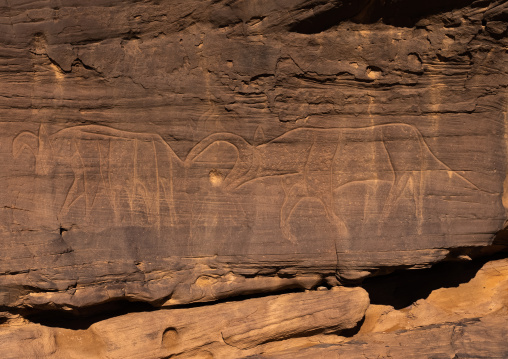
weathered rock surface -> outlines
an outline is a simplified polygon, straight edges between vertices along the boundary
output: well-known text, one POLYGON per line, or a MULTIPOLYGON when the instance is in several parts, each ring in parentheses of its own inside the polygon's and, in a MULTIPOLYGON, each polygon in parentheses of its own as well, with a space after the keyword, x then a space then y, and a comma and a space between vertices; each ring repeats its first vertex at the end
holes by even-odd
POLYGON ((508 351, 508 259, 487 263, 472 280, 455 288, 443 288, 433 291, 427 298, 419 300, 409 307, 397 311, 388 306, 371 305, 366 313, 365 319, 358 334, 339 343, 325 342, 319 343, 317 337, 313 345, 295 345, 291 348, 266 354, 260 354, 255 358, 413 358, 507 358, 508 351))
POLYGON ((396 330, 407 330, 419 327, 450 322, 457 322, 461 320, 479 318, 496 313, 504 315, 508 313, 508 259, 487 263, 470 282, 461 284, 455 288, 443 288, 435 290, 426 298, 418 300, 410 306, 396 311, 393 307, 382 305, 371 305, 367 311, 365 321, 359 333, 380 332, 388 332, 396 330))
POLYGON ((86 330, 73 330, 47 327, 36 324, 18 323, 11 324, 8 328, 0 326, 0 357, 5 358, 33 358, 37 357, 60 358, 118 358, 213 357, 220 358, 241 356, 250 349, 263 344, 295 337, 323 333, 336 333, 342 330, 354 328, 363 317, 369 304, 367 292, 360 288, 337 288, 332 290, 290 294, 203 306, 198 308, 159 310, 153 312, 133 313, 99 322, 91 326, 86 330))
POLYGON ((372 358, 384 357, 401 358, 460 357, 487 358, 505 358, 508 353, 508 258, 487 263, 472 280, 455 287, 434 290, 429 296, 404 309, 396 310, 389 306, 369 305, 367 293, 361 288, 336 288, 329 290, 289 294, 208 305, 193 308, 161 309, 150 312, 131 313, 97 322, 82 330, 73 330, 31 323, 21 318, 11 317, 0 328, 0 354, 3 358, 165 358, 169 356, 173 358, 372 358), (344 329, 353 329, 365 314, 360 330, 348 332, 344 329))
POLYGON ((293 351, 271 355, 258 355, 253 358, 275 358, 279 359, 294 358, 360 358, 364 359, 377 358, 500 358, 506 358, 508 354, 508 348, 506 344, 508 339, 508 331, 506 327, 508 315, 502 316, 490 316, 479 319, 471 319, 458 322, 418 328, 411 331, 403 331, 395 333, 375 333, 366 338, 358 338, 358 340, 342 344, 325 344, 308 348, 300 348, 297 352, 293 351))
POLYGON ((506 248, 507 190, 507 164, 508 4, 502 0, 282 0, 87 0, 0 0, 0 173, 3 185, 0 194, 0 356, 16 358, 191 358, 434 357, 507 357, 507 260, 488 263, 474 279, 455 288, 438 289, 405 308, 392 303, 377 304, 383 281, 369 287, 372 306, 364 289, 342 287, 397 270, 427 268, 439 262, 465 261, 506 248), (78 329, 37 318, 65 317, 64 312, 87 317, 91 324, 78 329), (93 321, 94 312, 103 315, 116 306, 126 311, 93 321))
POLYGON ((325 281, 331 285, 396 268, 423 267, 462 255, 467 248, 491 246, 493 235, 504 227, 503 186, 506 176, 505 126, 506 112, 506 3, 502 1, 360 1, 354 2, 305 0, 277 1, 116 1, 69 2, 43 1, 0 2, 0 146, 3 186, 0 196, 0 305, 8 307, 75 308, 125 298, 161 305, 179 304, 291 288, 311 288, 325 281))

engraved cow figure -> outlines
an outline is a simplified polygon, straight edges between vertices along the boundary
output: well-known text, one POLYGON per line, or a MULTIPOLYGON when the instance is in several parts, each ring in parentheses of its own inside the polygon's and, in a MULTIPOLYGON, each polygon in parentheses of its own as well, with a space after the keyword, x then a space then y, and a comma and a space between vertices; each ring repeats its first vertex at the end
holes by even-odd
POLYGON ((173 225, 177 222, 173 193, 175 173, 184 167, 183 162, 159 135, 129 132, 98 125, 83 125, 64 129, 50 136, 41 124, 38 135, 27 131, 21 133, 13 140, 13 156, 17 157, 26 150, 31 151, 35 157, 35 173, 37 178, 46 179, 50 186, 58 186, 59 178, 68 183, 71 177, 73 182, 63 190, 59 188, 46 189, 47 194, 41 194, 36 203, 42 210, 58 217, 65 217, 80 200, 80 208, 84 206, 85 219, 90 219, 92 211, 98 210, 107 213, 113 213, 113 221, 117 223, 136 224, 142 223, 150 226, 173 225), (98 196, 102 196, 107 204, 100 206, 96 205, 98 196), (169 219, 168 223, 162 223, 160 218, 169 219))
POLYGON ((408 189, 413 199, 418 234, 421 232, 424 219, 423 212, 424 182, 431 171, 445 171, 451 176, 456 176, 470 189, 480 190, 475 184, 452 170, 435 156, 427 145, 418 129, 410 125, 397 123, 355 128, 300 128, 292 130, 264 144, 253 146, 241 137, 230 133, 215 133, 203 139, 191 151, 187 157, 187 161, 192 161, 215 142, 228 142, 238 149, 238 160, 222 184, 227 190, 234 190, 252 181, 264 178, 277 176, 281 178, 285 196, 280 213, 280 227, 285 238, 295 241, 290 229, 289 221, 294 210, 304 198, 313 198, 320 201, 330 222, 344 230, 343 220, 334 213, 334 193, 347 184, 386 181, 392 184, 383 205, 381 222, 386 221, 396 206, 399 198, 408 189))

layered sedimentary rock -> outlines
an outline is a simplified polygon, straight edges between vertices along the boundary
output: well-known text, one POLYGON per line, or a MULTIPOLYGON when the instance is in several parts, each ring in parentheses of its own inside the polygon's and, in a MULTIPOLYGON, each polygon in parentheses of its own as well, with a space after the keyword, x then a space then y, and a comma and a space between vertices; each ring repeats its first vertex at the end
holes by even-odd
MULTIPOLYGON (((505 1, 463 0, 430 1, 390 0, 331 1, 311 0, 206 0, 114 1, 0 0, 0 171, 3 185, 0 194, 0 335, 5 357, 144 357, 201 357, 303 357, 407 355, 506 357, 506 299, 505 268, 496 261, 473 280, 469 294, 475 301, 454 302, 464 288, 439 290, 405 310, 376 302, 367 309, 368 299, 362 289, 340 288, 397 270, 426 268, 440 262, 461 262, 505 248, 506 195, 507 31, 508 7, 505 1), (77 331, 33 318, 68 313, 85 316, 131 302, 139 313, 107 317, 77 331)), ((373 300, 385 289, 379 285, 364 285, 373 300)))
POLYGON ((494 358, 505 358, 508 354, 506 343, 508 336, 505 326, 508 316, 499 317, 490 316, 484 318, 419 328, 412 331, 398 333, 374 334, 364 341, 360 340, 337 345, 328 344, 307 348, 299 348, 298 352, 277 353, 273 355, 260 355, 256 358, 325 358, 330 357, 359 358, 366 359, 383 357, 402 358, 430 358, 434 357, 451 358, 455 357, 494 358))
POLYGON ((473 279, 456 287, 447 287, 434 290, 425 299, 419 299, 410 306, 397 310, 390 306, 382 305, 372 305, 366 313, 365 321, 359 333, 382 332, 388 332, 398 330, 409 330, 414 328, 438 324, 446 322, 458 322, 462 320, 479 318, 493 314, 500 315, 507 315, 508 303, 508 259, 494 261, 485 264, 473 279))
POLYGON ((354 328, 363 317, 369 303, 367 292, 359 288, 352 289, 338 288, 330 291, 318 291, 281 295, 213 305, 198 308, 163 310, 147 313, 133 313, 96 323, 86 330, 57 329, 34 324, 14 324, 8 329, 0 331, 0 352, 3 358, 39 357, 70 358, 141 358, 186 357, 190 358, 203 357, 238 357, 243 352, 262 344, 278 341, 298 336, 320 333, 336 333, 342 330, 354 328), (19 346, 20 341, 25 345, 19 346))
POLYGON ((398 310, 386 305, 370 305, 366 313, 365 319, 359 332, 353 337, 334 343, 330 340, 319 343, 317 340, 304 346, 298 345, 269 353, 260 352, 258 358, 319 358, 323 357, 366 358, 391 357, 396 358, 419 358, 444 357, 504 358, 508 356, 508 328, 506 324, 508 320, 508 259, 502 259, 485 264, 470 281, 454 287, 435 289, 427 297, 414 302, 411 306, 398 310))
POLYGON ((470 254, 467 249, 487 247, 504 224, 503 185, 506 176, 505 129, 506 97, 506 3, 499 1, 452 1, 437 5, 426 2, 329 2, 294 0, 282 3, 258 1, 94 1, 88 4, 48 1, 3 2, 0 18, 0 113, 3 189, 0 195, 1 248, 0 303, 5 306, 75 308, 123 298, 170 305, 287 288, 310 288, 325 282, 332 286, 395 268, 421 267, 470 254))
POLYGON ((257 298, 190 308, 168 309, 126 314, 96 322, 85 328, 74 330, 62 328, 48 322, 44 325, 29 322, 19 317, 11 317, 0 328, 0 355, 4 358, 28 358, 37 357, 60 358, 313 358, 376 358, 380 357, 409 358, 450 357, 503 358, 507 357, 508 321, 508 259, 503 259, 486 263, 471 280, 454 287, 436 289, 428 296, 403 309, 397 310, 390 306, 369 304, 367 293, 361 288, 340 288, 257 298))

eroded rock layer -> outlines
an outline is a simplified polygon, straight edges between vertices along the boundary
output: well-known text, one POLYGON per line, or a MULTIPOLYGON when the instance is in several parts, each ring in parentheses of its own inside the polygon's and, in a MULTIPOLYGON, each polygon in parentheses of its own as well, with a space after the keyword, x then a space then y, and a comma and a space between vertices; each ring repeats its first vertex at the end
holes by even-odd
POLYGON ((362 0, 358 1, 286 0, 91 0, 0 0, 0 171, 3 185, 0 195, 0 349, 2 357, 102 358, 297 357, 506 357, 506 260, 491 262, 468 284, 436 290, 407 307, 375 301, 387 290, 382 281, 362 284, 367 291, 358 287, 364 279, 405 269, 418 270, 442 262, 462 262, 506 248, 506 178, 507 50, 508 4, 501 0, 362 0), (76 329, 47 320, 53 313, 56 319, 67 313, 89 318, 90 324, 76 329), (105 315, 115 305, 124 312, 105 315), (90 320, 98 313, 104 320, 90 320))
POLYGON ((0 143, 4 189, 0 194, 0 304, 7 307, 76 308, 122 298, 167 305, 213 300, 230 296, 292 288, 310 288, 325 282, 331 285, 368 276, 390 268, 423 267, 444 260, 471 254, 465 249, 492 245, 492 236, 504 226, 505 214, 502 199, 506 171, 505 134, 506 102, 506 3, 499 1, 385 1, 331 2, 294 0, 282 2, 250 1, 118 1, 45 1, 0 2, 0 143))
MULTIPOLYGON (((360 288, 341 288, 280 295, 194 307, 167 309, 126 314, 98 321, 80 329, 61 328, 63 323, 47 320, 37 324, 13 315, 0 325, 0 355, 4 358, 262 358, 370 358, 388 357, 397 358, 463 357, 486 358, 505 358, 508 354, 508 326, 508 259, 487 262, 470 281, 453 287, 436 289, 429 295, 400 310, 388 305, 369 304, 367 292, 360 288)), ((80 321, 78 316, 66 323, 80 321)))

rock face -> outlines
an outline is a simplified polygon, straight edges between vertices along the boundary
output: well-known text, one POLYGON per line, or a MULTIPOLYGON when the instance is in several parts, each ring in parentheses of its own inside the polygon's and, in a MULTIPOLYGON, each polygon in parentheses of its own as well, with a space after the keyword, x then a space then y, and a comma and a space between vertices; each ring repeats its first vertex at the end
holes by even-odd
POLYGON ((73 330, 31 323, 21 318, 10 318, 6 324, 0 326, 0 354, 2 358, 241 358, 331 358, 376 358, 380 356, 400 358, 457 357, 492 358, 505 358, 508 354, 506 343, 508 338, 508 258, 487 263, 473 279, 456 287, 436 289, 429 296, 400 311, 388 306, 369 304, 367 292, 360 288, 340 288, 264 297, 191 308, 166 309, 122 315, 94 323, 85 329, 73 330))
POLYGON ((292 294, 219 304, 199 308, 164 310, 147 313, 134 313, 96 323, 86 330, 76 331, 43 327, 34 323, 5 331, 0 338, 2 358, 34 357, 38 353, 44 357, 69 358, 79 357, 120 358, 161 358, 170 356, 190 358, 215 354, 218 357, 236 357, 258 345, 317 332, 334 332, 355 327, 362 318, 369 304, 367 293, 360 288, 352 289, 343 288, 338 290, 292 294), (17 344, 24 336, 26 345, 21 347, 17 344), (76 341, 84 343, 75 348, 76 341))
POLYGON ((503 2, 457 1, 435 6, 360 1, 353 3, 291 0, 283 4, 215 1, 111 2, 99 0, 86 5, 48 1, 3 5, 0 36, 2 65, 0 98, 2 169, 5 190, 1 193, 1 304, 6 306, 55 307, 82 307, 121 297, 161 304, 179 304, 289 287, 309 288, 325 280, 330 284, 366 277, 386 268, 420 267, 463 254, 463 248, 489 246, 505 220, 502 198, 505 175, 506 43, 506 7, 503 2))
MULTIPOLYGON (((401 269, 427 268, 438 262, 466 260, 501 249, 506 243, 493 237, 505 226, 506 187, 507 28, 508 8, 505 1, 461 0, 363 0, 351 2, 340 0, 177 0, 9 1, 0 1, 0 146, 3 189, 0 193, 0 307, 6 318, 51 310, 85 313, 116 301, 131 301, 166 308, 216 300, 347 285, 359 285, 362 279, 401 269)), ((298 321, 271 313, 264 304, 257 304, 266 317, 284 321, 288 334, 266 322, 262 333, 222 331, 224 342, 242 351, 270 340, 292 340, 291 328, 300 327, 299 335, 351 327, 362 318, 363 302, 359 298, 354 318, 317 319, 298 321)), ((55 331, 33 326, 16 334, 27 338, 50 338, 44 355, 58 355, 55 331)), ((461 322, 472 332, 498 326, 497 319, 461 322)), ((420 330, 432 337, 450 329, 444 325, 420 330)), ((313 309, 334 310, 325 299, 313 309)), ((412 333, 396 338, 413 343, 412 333)), ((328 348, 310 348, 314 356, 328 348)), ((86 330, 85 336, 94 343, 96 337, 86 330)), ((384 311, 370 308, 368 313, 384 311)))
POLYGON ((506 358, 508 354, 508 329, 506 325, 508 318, 508 259, 487 263, 470 282, 462 284, 455 288, 444 288, 433 291, 426 299, 421 299, 409 307, 399 310, 386 306, 371 305, 367 311, 364 323, 358 334, 352 338, 341 343, 326 343, 295 349, 291 349, 265 355, 259 355, 258 358, 319 358, 323 357, 366 358, 390 357, 397 358, 428 358, 432 357, 455 358, 467 357, 480 358, 506 358))
POLYGON ((419 328, 412 331, 391 334, 375 334, 369 337, 370 342, 351 342, 339 345, 322 345, 314 347, 301 349, 296 353, 289 352, 266 356, 261 354, 258 358, 323 358, 330 357, 359 358, 366 359, 383 357, 402 358, 429 358, 434 357, 451 358, 455 357, 492 358, 505 358, 508 354, 506 342, 508 334, 505 328, 507 316, 499 317, 489 317, 479 319, 419 328))
POLYGON ((504 259, 491 262, 484 265, 474 278, 467 282, 454 287, 437 289, 433 291, 424 299, 420 299, 411 305, 400 310, 394 310, 392 306, 380 305, 371 305, 365 316, 365 321, 359 333, 382 332, 389 332, 397 330, 409 330, 414 328, 438 324, 446 322, 457 322, 465 319, 469 320, 486 316, 496 313, 505 313, 508 306, 508 260, 504 259))

